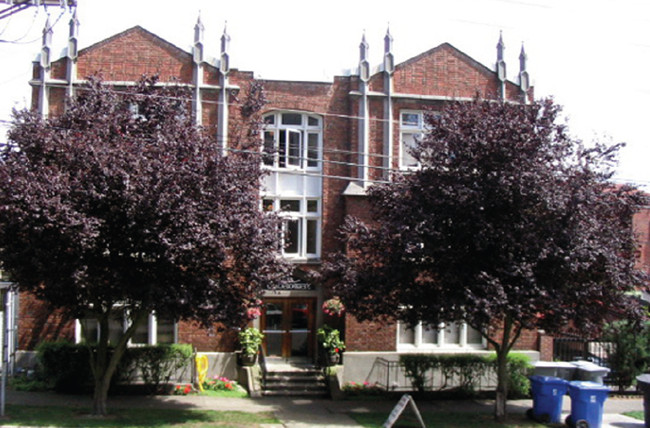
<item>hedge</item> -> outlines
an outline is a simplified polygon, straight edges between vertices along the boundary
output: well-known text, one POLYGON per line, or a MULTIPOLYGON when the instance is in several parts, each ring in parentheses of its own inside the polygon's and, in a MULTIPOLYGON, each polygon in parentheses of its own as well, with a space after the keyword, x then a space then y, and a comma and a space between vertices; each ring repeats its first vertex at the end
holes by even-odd
MULTIPOLYGON (((133 383, 136 379, 135 374, 139 372, 141 379, 150 391, 159 392, 160 386, 169 382, 176 371, 189 364, 193 352, 191 345, 179 344, 157 345, 127 348, 113 377, 111 383, 114 387, 118 383, 133 383)), ((37 348, 38 376, 57 392, 70 393, 83 393, 91 390, 94 381, 90 365, 89 352, 95 347, 82 344, 74 344, 67 342, 43 342, 37 348)))
MULTIPOLYGON (((399 361, 405 375, 411 382, 413 389, 419 392, 423 392, 429 389, 428 385, 435 371, 440 375, 439 390, 445 390, 454 389, 463 395, 471 396, 475 394, 480 386, 480 380, 488 374, 495 374, 496 366, 496 358, 494 354, 489 355, 465 354, 402 354, 399 361)), ((509 396, 514 397, 525 397, 529 395, 530 387, 528 376, 532 367, 530 360, 527 356, 517 353, 508 355, 508 365, 509 377, 508 382, 509 396)))

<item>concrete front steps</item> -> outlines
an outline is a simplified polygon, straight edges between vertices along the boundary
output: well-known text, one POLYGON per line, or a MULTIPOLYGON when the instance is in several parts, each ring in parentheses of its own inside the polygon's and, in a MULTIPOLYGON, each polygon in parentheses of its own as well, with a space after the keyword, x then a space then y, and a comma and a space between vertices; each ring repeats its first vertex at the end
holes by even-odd
POLYGON ((310 363, 301 361, 290 361, 278 360, 276 361, 267 359, 266 364, 266 371, 262 381, 262 396, 296 396, 325 397, 329 396, 329 390, 322 372, 319 368, 310 363))

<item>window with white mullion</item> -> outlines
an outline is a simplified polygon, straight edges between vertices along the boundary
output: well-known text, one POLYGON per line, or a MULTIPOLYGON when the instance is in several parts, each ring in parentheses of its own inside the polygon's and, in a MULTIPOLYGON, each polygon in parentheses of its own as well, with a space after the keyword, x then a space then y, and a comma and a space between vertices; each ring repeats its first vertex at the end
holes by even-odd
POLYGON ((285 139, 285 146, 286 159, 284 162, 284 166, 289 167, 301 168, 303 161, 303 157, 302 132, 290 129, 280 131, 286 134, 285 139))
MULTIPOLYGON (((129 346, 146 345, 152 345, 164 343, 176 343, 177 339, 177 328, 176 324, 173 320, 162 317, 158 317, 153 314, 149 314, 145 321, 139 326, 129 342, 129 346)), ((88 341, 95 344, 99 339, 100 327, 96 319, 90 318, 77 320, 75 326, 75 338, 77 343, 88 341)), ((116 308, 112 313, 109 322, 109 343, 116 344, 124 332, 126 331, 130 324, 129 318, 124 310, 120 308, 116 308)))
POLYGON ((436 327, 429 326, 420 322, 412 327, 400 322, 398 323, 397 342, 398 350, 416 349, 475 348, 485 348, 485 342, 479 332, 466 324, 461 322, 442 323, 436 327))
POLYGON ((321 145, 320 140, 320 134, 315 132, 307 132, 306 156, 305 154, 306 166, 308 168, 319 168, 320 166, 319 159, 321 158, 320 149, 321 145))
POLYGON ((417 143, 424 135, 425 129, 424 116, 422 111, 412 110, 405 110, 400 112, 400 134, 399 157, 399 167, 402 169, 415 169, 421 166, 411 153, 411 150, 416 147, 417 143))
POLYGON ((263 165, 283 169, 316 170, 321 168, 320 162, 322 155, 322 120, 317 116, 305 113, 291 112, 274 112, 264 116, 264 126, 263 165))
POLYGON ((283 255, 289 258, 316 258, 320 256, 321 234, 321 217, 320 198, 300 198, 262 197, 262 210, 267 211, 277 211, 282 220, 281 236, 283 243, 283 255))

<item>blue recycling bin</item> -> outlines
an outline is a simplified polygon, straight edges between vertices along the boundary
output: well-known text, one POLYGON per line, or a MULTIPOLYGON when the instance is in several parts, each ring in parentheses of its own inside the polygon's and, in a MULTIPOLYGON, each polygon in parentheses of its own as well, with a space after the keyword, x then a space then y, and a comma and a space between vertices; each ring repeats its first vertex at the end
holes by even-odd
POLYGON ((571 381, 569 385, 568 389, 571 400, 571 412, 566 421, 568 426, 580 428, 600 428, 602 424, 603 408, 604 403, 611 388, 598 383, 585 381, 571 381))
POLYGON ((567 391, 568 383, 566 380, 557 377, 547 376, 537 376, 530 376, 533 401, 533 408, 527 413, 531 418, 543 423, 561 423, 562 404, 563 398, 567 391))

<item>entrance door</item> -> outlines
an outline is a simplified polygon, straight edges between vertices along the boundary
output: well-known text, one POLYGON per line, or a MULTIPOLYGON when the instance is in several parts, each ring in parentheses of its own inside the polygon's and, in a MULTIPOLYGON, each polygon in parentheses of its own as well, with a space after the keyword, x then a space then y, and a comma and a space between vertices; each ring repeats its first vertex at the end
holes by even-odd
POLYGON ((265 299, 263 313, 261 319, 261 325, 265 338, 263 344, 266 355, 286 358, 293 357, 313 357, 314 329, 314 305, 315 299, 307 298, 289 298, 287 299, 265 299))

